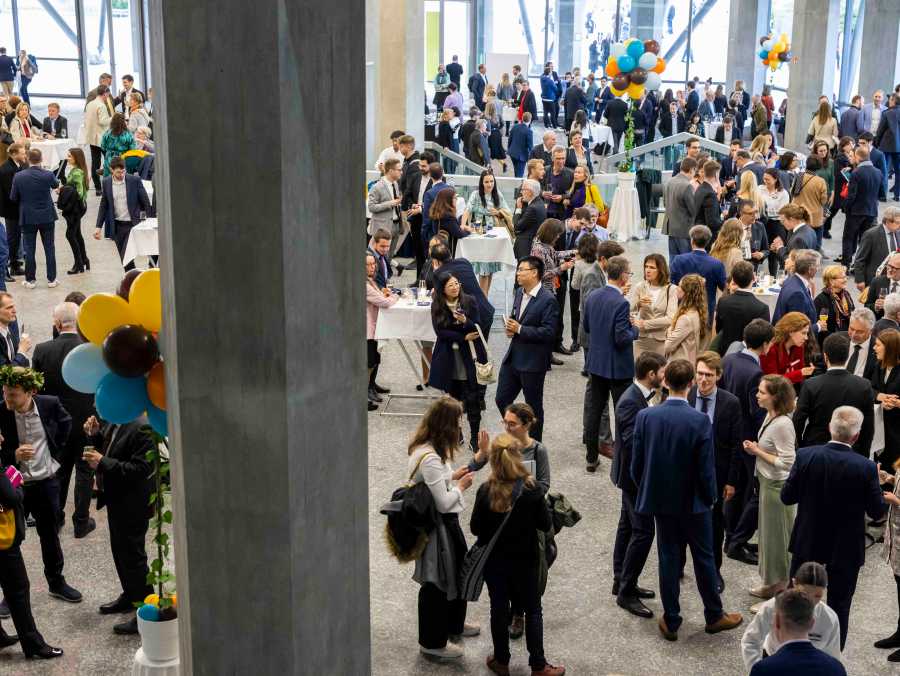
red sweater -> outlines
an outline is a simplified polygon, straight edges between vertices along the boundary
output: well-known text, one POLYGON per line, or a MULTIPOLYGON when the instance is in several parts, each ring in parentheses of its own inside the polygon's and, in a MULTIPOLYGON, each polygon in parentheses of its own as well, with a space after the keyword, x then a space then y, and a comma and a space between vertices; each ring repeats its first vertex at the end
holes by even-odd
POLYGON ((775 343, 766 354, 761 356, 760 362, 764 374, 773 374, 784 375, 793 383, 801 383, 804 378, 802 371, 805 365, 805 350, 803 346, 795 346, 788 352, 785 348, 783 343, 775 343))

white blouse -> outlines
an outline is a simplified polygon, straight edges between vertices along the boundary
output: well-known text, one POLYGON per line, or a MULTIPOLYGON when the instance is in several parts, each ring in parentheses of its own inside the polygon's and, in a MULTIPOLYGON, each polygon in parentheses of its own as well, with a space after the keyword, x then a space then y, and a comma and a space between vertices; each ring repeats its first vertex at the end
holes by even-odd
POLYGON ((771 464, 757 456, 755 466, 757 474, 774 481, 782 481, 787 479, 796 457, 796 435, 794 425, 790 417, 786 415, 781 415, 772 419, 768 414, 761 428, 758 443, 761 449, 776 457, 775 463, 771 464))
POLYGON ((422 456, 427 454, 412 477, 411 482, 425 482, 431 491, 438 513, 461 513, 465 507, 461 490, 452 484, 452 478, 453 470, 451 464, 443 462, 431 446, 424 446, 416 449, 409 457, 406 477, 410 476, 422 456))

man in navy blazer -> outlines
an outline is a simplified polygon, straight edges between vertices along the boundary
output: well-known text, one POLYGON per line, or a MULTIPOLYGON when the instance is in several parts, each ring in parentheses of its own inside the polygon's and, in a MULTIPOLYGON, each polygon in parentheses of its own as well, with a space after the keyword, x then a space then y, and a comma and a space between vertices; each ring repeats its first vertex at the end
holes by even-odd
POLYGON ((858 140, 858 146, 869 151, 869 159, 874 167, 880 171, 882 175, 882 181, 877 198, 882 202, 886 201, 886 196, 888 189, 888 181, 889 169, 886 154, 874 145, 874 134, 868 130, 859 135, 858 140))
POLYGON ((534 256, 526 256, 519 260, 515 279, 519 286, 515 292, 512 316, 506 319, 505 331, 510 343, 499 372, 495 403, 502 414, 521 392, 536 414, 536 419, 530 433, 533 438, 541 440, 544 417, 543 394, 545 376, 550 367, 550 362, 559 319, 559 309, 554 295, 542 287, 541 281, 544 273, 543 260, 534 256))
POLYGON ((494 306, 490 303, 479 284, 471 264, 466 258, 459 258, 453 259, 449 247, 445 244, 437 244, 432 246, 429 253, 434 271, 439 271, 449 273, 458 280, 464 293, 475 299, 478 309, 478 324, 487 339, 492 324, 495 310, 494 306))
POLYGON ((675 641, 682 621, 679 604, 680 578, 683 570, 685 546, 690 547, 698 590, 703 602, 707 634, 736 628, 742 621, 741 614, 724 614, 717 586, 717 577, 714 558, 711 510, 717 499, 715 455, 711 425, 708 416, 690 406, 686 398, 693 383, 694 369, 689 361, 678 359, 667 364, 664 377, 670 395, 663 404, 639 411, 635 424, 630 475, 638 487, 636 512, 654 516, 656 524, 660 591, 665 614, 659 619, 659 629, 666 640, 675 641))
POLYGON ((809 633, 815 625, 815 602, 806 593, 796 589, 790 589, 778 595, 775 602, 775 612, 771 632, 780 646, 775 653, 755 663, 751 669, 750 676, 846 676, 846 671, 840 661, 812 644, 809 638, 809 633))
POLYGON ((851 174, 848 186, 848 193, 843 205, 846 217, 842 242, 842 262, 849 266, 859 243, 860 237, 877 217, 878 211, 878 197, 882 184, 882 173, 870 162, 869 153, 865 148, 859 147, 854 150, 856 165, 851 174))
POLYGON ((644 352, 637 359, 635 365, 635 380, 623 393, 615 409, 616 442, 610 475, 613 484, 621 490, 621 505, 613 555, 614 580, 612 593, 617 596, 617 605, 638 617, 651 618, 653 613, 640 599, 655 598, 655 593, 636 585, 652 546, 655 530, 652 517, 635 511, 637 487, 631 477, 630 471, 633 431, 638 413, 652 405, 662 384, 665 357, 655 352, 644 352))
POLYGON ((893 170, 895 178, 892 190, 895 201, 900 201, 900 104, 900 96, 893 94, 894 106, 887 110, 883 111, 875 136, 875 143, 886 156, 887 161, 893 170))
POLYGON ((786 313, 794 311, 801 312, 809 318, 812 332, 817 334, 820 329, 818 317, 813 300, 812 285, 819 266, 820 256, 815 250, 803 250, 794 255, 793 272, 785 281, 779 293, 771 323, 776 324, 786 313))
POLYGON ((587 449, 586 459, 588 472, 594 473, 599 463, 600 446, 599 439, 602 410, 609 405, 609 398, 612 394, 614 408, 634 376, 633 342, 638 338, 639 332, 630 319, 630 305, 625 297, 630 287, 630 264, 625 256, 615 256, 608 260, 606 271, 608 279, 607 285, 590 293, 585 301, 582 324, 589 341, 585 370, 589 373, 591 396, 585 397, 584 410, 584 436, 587 449))
POLYGON ((829 426, 831 441, 824 445, 798 449, 794 464, 781 492, 781 501, 787 505, 798 505, 789 547, 792 557, 790 573, 792 578, 800 565, 808 561, 816 561, 826 566, 829 579, 827 602, 839 618, 842 651, 846 642, 850 609, 860 567, 865 563, 865 515, 878 521, 887 511, 880 484, 878 471, 874 462, 854 452, 852 446, 858 438, 863 424, 863 413, 852 406, 841 406, 833 412, 829 426))
POLYGON ((55 175, 41 167, 42 153, 38 148, 31 148, 27 154, 29 168, 14 175, 9 199, 19 202, 19 222, 24 238, 26 288, 34 288, 36 277, 35 252, 38 232, 40 233, 46 259, 48 284, 52 287, 57 286, 54 235, 54 226, 57 214, 50 192, 60 185, 55 175))
POLYGON ((671 280, 673 284, 678 284, 681 278, 689 274, 696 273, 705 279, 708 307, 708 323, 711 328, 713 322, 717 290, 724 291, 726 282, 725 268, 722 262, 707 253, 706 248, 713 237, 711 231, 706 225, 695 225, 690 230, 691 252, 677 255, 671 260, 671 280))
POLYGON ((379 289, 385 288, 393 272, 390 259, 388 256, 392 238, 392 234, 388 231, 380 228, 373 233, 371 245, 366 251, 375 258, 376 264, 376 271, 374 280, 379 289))
POLYGON ((421 228, 422 236, 422 241, 427 251, 429 241, 436 233, 429 214, 432 205, 439 192, 448 187, 447 183, 444 176, 443 169, 438 163, 432 163, 429 167, 429 176, 432 182, 431 187, 427 189, 422 198, 422 224, 421 228))
MULTIPOLYGON (((109 162, 111 175, 103 179, 101 186, 102 195, 98 213, 94 238, 100 239, 102 229, 113 238, 120 256, 124 264, 124 256, 132 226, 141 222, 141 212, 150 212, 150 201, 140 178, 136 175, 125 174, 125 162, 119 157, 115 157, 109 162), (120 190, 124 182, 125 202, 121 203, 120 190)), ((123 267, 126 271, 135 268, 132 261, 123 267)))

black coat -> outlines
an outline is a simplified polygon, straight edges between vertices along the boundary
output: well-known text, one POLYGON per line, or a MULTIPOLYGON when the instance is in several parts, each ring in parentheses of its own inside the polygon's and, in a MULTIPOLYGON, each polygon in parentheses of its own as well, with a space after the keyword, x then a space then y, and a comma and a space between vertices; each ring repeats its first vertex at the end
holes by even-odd
POLYGON ((487 339, 493 320, 495 309, 484 293, 479 284, 471 263, 466 258, 454 258, 441 265, 439 271, 443 273, 450 273, 459 281, 462 291, 474 300, 478 309, 478 317, 477 322, 487 339))
POLYGON ((548 170, 552 163, 552 151, 547 151, 543 143, 539 144, 534 146, 530 154, 529 159, 538 159, 542 160, 548 170))
POLYGON ((17 222, 19 218, 19 200, 14 200, 10 197, 14 175, 25 168, 24 166, 19 166, 10 158, 0 166, 0 215, 4 220, 10 218, 17 222))
MULTIPOLYGON (((736 487, 740 480, 743 463, 743 436, 741 406, 736 396, 720 387, 716 389, 713 419, 713 440, 715 448, 715 456, 717 491, 720 500, 726 484, 736 487)), ((688 402, 693 408, 696 404, 697 387, 693 386, 688 396, 688 402)))
POLYGON ((725 132, 724 125, 719 126, 714 137, 715 142, 727 145, 733 140, 741 138, 741 133, 737 126, 733 124, 731 131, 730 138, 725 139, 725 132))
POLYGON ((882 290, 889 292, 893 280, 883 274, 874 278, 870 283, 865 306, 874 312, 878 319, 882 318, 884 314, 883 310, 877 310, 874 303, 877 301, 882 290))
MULTIPOLYGON (((703 224, 710 228, 714 236, 720 230, 722 225, 721 208, 716 191, 709 184, 704 181, 694 194, 695 214, 695 224, 703 224)), ((673 176, 675 171, 673 168, 673 176)))
POLYGON ((452 62, 446 66, 446 71, 450 77, 451 82, 455 83, 459 89, 461 82, 461 76, 463 72, 463 67, 457 62, 452 62))
POLYGON ((130 423, 115 426, 104 423, 101 426, 101 433, 88 438, 103 456, 97 468, 98 485, 100 489, 97 500, 97 509, 107 505, 114 505, 130 513, 136 518, 146 518, 150 513, 149 498, 152 488, 151 476, 152 466, 145 456, 153 447, 153 441, 150 435, 150 428, 142 418, 130 423), (112 438, 113 427, 118 428, 112 438))
POLYGON ((618 98, 613 98, 606 106, 604 110, 604 114, 607 120, 607 124, 613 132, 620 133, 625 131, 626 127, 626 123, 625 118, 628 111, 628 104, 618 98))
POLYGON ((871 383, 842 369, 834 369, 804 381, 793 417, 798 446, 810 446, 824 444, 831 438, 828 427, 833 412, 840 406, 852 406, 860 410, 864 417, 859 437, 853 449, 864 457, 868 457, 874 433, 874 394, 871 383))
MULTIPOLYGON (((863 282, 869 285, 876 276, 876 271, 890 252, 888 246, 888 239, 884 227, 880 224, 867 229, 860 239, 859 246, 853 260, 853 274, 856 283, 863 282)), ((896 238, 900 243, 900 232, 896 232, 896 238)))
MULTIPOLYGON (((57 397, 48 395, 34 395, 39 416, 42 422, 49 450, 52 457, 58 460, 62 449, 65 444, 71 429, 72 419, 57 397)), ((0 464, 5 465, 18 465, 15 458, 15 451, 21 445, 19 438, 14 412, 4 406, 0 408, 0 433, 4 437, 0 446, 0 464)))
MULTIPOLYGON (((530 88, 525 94, 524 101, 523 112, 530 112, 532 116, 532 120, 536 122, 538 113, 537 112, 536 98, 534 93, 530 88)), ((524 92, 520 91, 514 103, 517 110, 520 107, 523 93, 524 92)))
MULTIPOLYGON (((460 304, 460 309, 466 317, 466 321, 461 325, 439 308, 437 304, 432 305, 432 322, 436 337, 432 355, 428 385, 445 392, 450 392, 455 366, 455 357, 454 352, 458 351, 465 367, 469 388, 478 388, 475 369, 466 335, 476 331, 476 323, 480 320, 479 309, 474 298, 465 295, 460 304)), ((480 339, 472 342, 480 363, 488 361, 484 345, 480 339)))
MULTIPOLYGON (((878 456, 883 468, 893 467, 893 463, 900 457, 900 409, 883 410, 885 441, 885 450, 878 456)), ((883 394, 891 394, 900 396, 900 368, 894 367, 886 381, 884 376, 885 371, 877 364, 871 381, 875 392, 883 394)), ((868 371, 870 363, 874 363, 874 355, 870 353, 865 369, 868 371)))
POLYGON ((717 305, 715 321, 716 332, 721 336, 718 343, 718 353, 724 356, 730 344, 734 342, 743 340, 743 329, 752 319, 760 318, 770 322, 770 314, 769 307, 750 292, 740 290, 722 298, 717 305))
POLYGON ((683 132, 685 128, 685 120, 684 115, 680 112, 677 113, 676 118, 676 128, 673 130, 672 117, 670 111, 660 112, 659 121, 659 127, 661 134, 665 137, 671 136, 677 133, 683 132))
POLYGON ((57 138, 60 138, 64 136, 68 137, 67 118, 60 115, 56 120, 55 132, 53 130, 53 122, 49 116, 44 118, 42 128, 45 133, 54 133, 57 138))
POLYGON ((750 355, 740 352, 726 356, 723 360, 723 375, 719 382, 719 386, 735 395, 738 399, 741 410, 743 425, 742 440, 757 440, 759 430, 766 414, 766 410, 759 407, 756 395, 763 373, 759 362, 750 355))
POLYGON ((42 392, 57 397, 73 419, 73 434, 80 432, 84 422, 89 416, 94 415, 94 395, 82 393, 74 390, 65 383, 62 374, 62 365, 67 355, 75 348, 84 342, 77 333, 62 333, 54 339, 35 345, 32 368, 42 373, 45 380, 42 392))
POLYGON ((418 152, 414 151, 409 157, 405 158, 399 183, 400 194, 401 198, 401 210, 409 210, 413 204, 417 203, 420 184, 422 176, 419 164, 420 157, 418 152))
POLYGON ((586 109, 587 102, 587 98, 584 91, 580 86, 573 85, 568 87, 564 96, 565 116, 567 120, 573 120, 577 111, 586 109))
POLYGON ((542 198, 538 196, 533 201, 523 208, 514 223, 515 239, 513 247, 515 256, 517 260, 530 254, 533 241, 539 227, 546 219, 546 208, 542 198))

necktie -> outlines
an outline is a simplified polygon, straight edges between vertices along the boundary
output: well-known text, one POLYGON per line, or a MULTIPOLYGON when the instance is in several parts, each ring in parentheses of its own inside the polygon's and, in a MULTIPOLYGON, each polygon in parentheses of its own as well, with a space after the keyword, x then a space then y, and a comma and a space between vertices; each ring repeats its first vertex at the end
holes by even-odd
POLYGON ((891 244, 890 251, 896 251, 900 248, 900 244, 898 244, 898 240, 896 231, 890 233, 891 244))
POLYGON ((655 394, 655 390, 651 390, 647 396, 646 395, 645 399, 648 403, 651 401, 655 394))
POLYGON ((708 414, 709 404, 709 397, 701 396, 701 412, 704 414, 708 414))
POLYGON ((850 374, 854 373, 858 362, 861 349, 861 345, 857 343, 854 347, 853 353, 850 358, 847 364, 847 369, 850 374))
POLYGON ((8 332, 6 337, 7 343, 8 356, 8 360, 11 364, 13 362, 16 354, 16 351, 10 334, 8 332))
MULTIPOLYGON (((401 220, 399 207, 395 206, 394 209, 394 220, 399 222, 401 220)), ((395 183, 391 183, 393 198, 396 199, 398 198, 397 188, 395 183)))
POLYGON ((388 272, 388 268, 385 257, 381 255, 380 259, 383 273, 385 281, 385 284, 387 284, 387 280, 389 276, 388 272))
POLYGON ((892 281, 891 289, 890 293, 893 294, 894 293, 898 293, 899 290, 900 292, 900 282, 896 281, 894 281, 893 283, 892 281))

